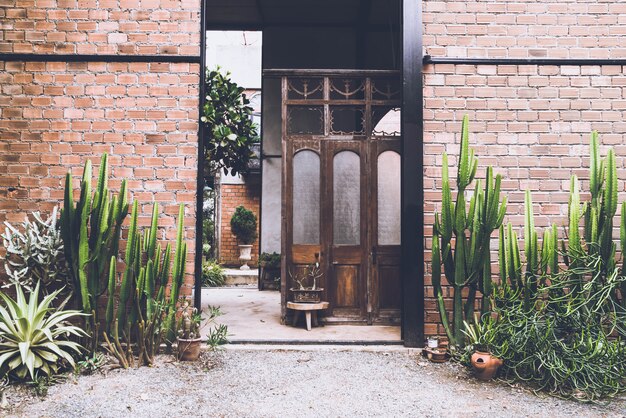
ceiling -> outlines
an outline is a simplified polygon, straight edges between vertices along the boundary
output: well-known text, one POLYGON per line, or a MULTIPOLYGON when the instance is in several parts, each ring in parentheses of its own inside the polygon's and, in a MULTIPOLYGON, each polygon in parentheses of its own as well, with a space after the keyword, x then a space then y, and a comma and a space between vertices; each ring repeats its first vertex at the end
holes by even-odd
POLYGON ((206 19, 208 30, 261 30, 266 27, 275 26, 326 26, 365 27, 369 30, 375 30, 377 26, 382 30, 389 30, 391 24, 398 28, 400 20, 400 0, 207 0, 206 19))

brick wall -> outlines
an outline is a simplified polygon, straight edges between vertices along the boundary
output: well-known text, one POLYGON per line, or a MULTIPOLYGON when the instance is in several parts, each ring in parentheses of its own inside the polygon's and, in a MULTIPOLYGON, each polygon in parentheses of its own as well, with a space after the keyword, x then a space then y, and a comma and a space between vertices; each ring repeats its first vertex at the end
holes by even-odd
MULTIPOLYGON (((72 63, 0 62, 0 221, 20 222, 26 213, 36 210, 48 211, 55 205, 61 204, 65 171, 72 168, 75 189, 85 161, 91 159, 97 171, 102 152, 110 153, 111 189, 116 190, 122 179, 129 179, 130 199, 139 199, 142 211, 140 224, 147 225, 153 202, 159 202, 162 213, 158 222, 162 228, 160 239, 171 241, 175 239, 176 218, 179 203, 186 204, 185 235, 188 244, 187 275, 183 292, 189 295, 192 284, 195 237, 195 199, 196 191, 199 65, 182 63, 72 63)), ((70 53, 85 54, 170 54, 199 55, 199 0, 86 1, 24 0, 0 1, 0 52, 70 53)))
POLYGON ((0 0, 0 19, 3 23, 0 32, 0 52, 84 54, 140 54, 199 55, 199 22, 200 0, 0 0))
POLYGON ((455 0, 425 0, 423 4, 424 44, 426 53, 436 56, 461 57, 489 57, 610 58, 626 58, 624 39, 626 35, 626 3, 614 0, 489 0, 459 1, 455 0))
MULTIPOLYGON (((220 233, 219 244, 219 262, 226 265, 235 266, 241 265, 239 258, 239 251, 238 244, 235 237, 231 232, 230 221, 235 211, 236 207, 241 205, 255 213, 258 221, 260 218, 259 214, 260 208, 260 187, 247 183, 245 184, 222 184, 219 186, 220 222, 219 229, 220 233)), ((252 254, 252 260, 248 263, 253 269, 258 260, 258 246, 259 242, 258 239, 253 243, 252 254)))
MULTIPOLYGON (((570 175, 575 174, 582 180, 583 199, 588 198, 589 137, 592 130, 599 131, 603 157, 609 145, 615 148, 619 180, 620 202, 626 202, 626 69, 619 66, 585 66, 581 67, 431 65, 425 67, 425 128, 424 185, 425 189, 426 279, 426 334, 443 333, 435 303, 430 274, 431 244, 433 213, 441 208, 441 156, 444 151, 450 156, 450 176, 455 179, 461 118, 468 113, 470 120, 470 143, 479 158, 478 178, 484 178, 486 165, 494 165, 495 172, 503 175, 503 192, 509 199, 506 222, 511 222, 522 237, 524 189, 532 190, 536 228, 542 228, 556 222, 561 237, 565 237, 562 226, 567 224, 567 208, 570 175)), ((497 248, 497 233, 493 234, 492 247, 495 256, 497 248)), ((451 289, 446 289, 443 294, 452 297, 451 289)), ((616 229, 613 236, 617 240, 620 232, 616 229)), ((447 299, 448 307, 451 312, 451 300, 447 299)), ((494 255, 494 272, 497 259, 494 255)))

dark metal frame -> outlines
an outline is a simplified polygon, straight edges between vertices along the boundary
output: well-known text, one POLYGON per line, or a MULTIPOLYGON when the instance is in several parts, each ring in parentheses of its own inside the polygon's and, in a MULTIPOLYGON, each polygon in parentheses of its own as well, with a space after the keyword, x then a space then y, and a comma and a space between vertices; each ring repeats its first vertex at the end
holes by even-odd
POLYGON ((615 65, 621 66, 626 65, 626 59, 588 59, 566 58, 466 58, 444 57, 433 57, 426 54, 423 58, 423 65, 434 64, 448 64, 471 65, 541 65, 564 66, 600 66, 615 65))
POLYGON ((102 62, 111 63, 116 62, 135 63, 139 62, 144 63, 201 63, 201 56, 163 55, 121 55, 99 54, 43 54, 21 53, 0 53, 0 61, 39 62, 102 62))
POLYGON ((406 347, 419 347, 423 345, 424 337, 424 258, 423 153, 423 97, 422 56, 423 52, 422 33, 422 2, 418 0, 402 0, 402 65, 403 91, 401 121, 402 127, 401 194, 401 270, 402 292, 402 338, 406 347))
POLYGON ((195 248, 194 271, 194 305, 199 311, 201 307, 202 275, 202 262, 203 256, 202 252, 203 240, 203 219, 204 215, 203 211, 204 181, 204 167, 205 163, 204 150, 204 124, 200 119, 202 115, 205 97, 205 93, 206 51, 206 0, 201 0, 200 41, 200 84, 199 88, 198 119, 198 148, 197 159, 198 169, 197 176, 196 205, 195 248))

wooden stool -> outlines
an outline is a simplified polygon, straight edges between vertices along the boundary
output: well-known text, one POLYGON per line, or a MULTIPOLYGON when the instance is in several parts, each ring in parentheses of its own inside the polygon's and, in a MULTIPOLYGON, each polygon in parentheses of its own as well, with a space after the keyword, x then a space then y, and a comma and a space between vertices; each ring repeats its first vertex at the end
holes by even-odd
POLYGON ((304 311, 306 318, 306 326, 308 331, 312 330, 311 329, 311 321, 313 316, 313 325, 318 327, 317 315, 317 311, 327 309, 329 306, 329 302, 305 303, 287 302, 287 308, 295 311, 293 321, 293 326, 296 326, 301 312, 304 311))

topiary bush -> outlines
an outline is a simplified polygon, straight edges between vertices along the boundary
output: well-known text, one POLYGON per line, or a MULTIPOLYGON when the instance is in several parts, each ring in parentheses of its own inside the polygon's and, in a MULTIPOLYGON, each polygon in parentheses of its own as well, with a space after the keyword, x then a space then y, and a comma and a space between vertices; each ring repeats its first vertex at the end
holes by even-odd
POLYGON ((251 244, 257 239, 257 218, 254 213, 243 206, 238 206, 236 209, 234 214, 231 219, 230 223, 232 232, 237 238, 240 244, 247 245, 251 244))

